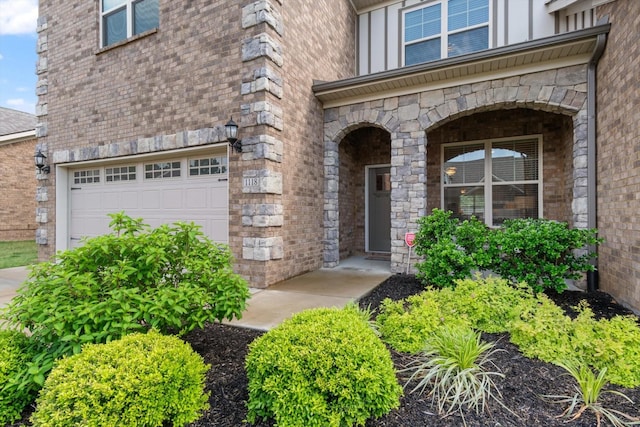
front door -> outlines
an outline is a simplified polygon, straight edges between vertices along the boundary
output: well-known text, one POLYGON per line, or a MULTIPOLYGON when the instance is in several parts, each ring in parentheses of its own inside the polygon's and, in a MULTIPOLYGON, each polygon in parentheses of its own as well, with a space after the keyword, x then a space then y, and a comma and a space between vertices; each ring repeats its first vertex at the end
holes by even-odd
POLYGON ((366 252, 391 252, 391 232, 390 225, 391 198, 390 167, 385 166, 383 167, 369 167, 367 175, 367 244, 366 252))

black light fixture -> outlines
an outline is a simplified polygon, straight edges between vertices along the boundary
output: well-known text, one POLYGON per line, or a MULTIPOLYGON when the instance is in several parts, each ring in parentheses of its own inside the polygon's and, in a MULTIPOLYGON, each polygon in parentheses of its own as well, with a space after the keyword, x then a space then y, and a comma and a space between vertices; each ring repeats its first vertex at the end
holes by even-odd
POLYGON ((35 165, 38 169, 39 172, 48 174, 49 172, 50 174, 50 167, 49 165, 45 165, 45 161, 47 157, 44 155, 40 149, 38 149, 38 150, 34 156, 35 164, 35 165))
POLYGON ((232 148, 234 150, 238 153, 242 153, 242 141, 238 137, 238 125, 233 121, 232 116, 228 123, 226 123, 225 128, 228 143, 232 148))

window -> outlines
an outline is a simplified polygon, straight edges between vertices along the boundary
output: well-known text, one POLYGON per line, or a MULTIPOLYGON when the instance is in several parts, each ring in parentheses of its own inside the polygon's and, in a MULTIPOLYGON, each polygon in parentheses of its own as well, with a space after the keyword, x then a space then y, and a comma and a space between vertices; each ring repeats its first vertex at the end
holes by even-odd
POLYGON ((136 180, 136 166, 123 166, 121 167, 115 167, 105 168, 105 178, 106 182, 134 181, 136 180))
POLYGON ((470 143, 443 145, 442 175, 443 179, 442 192, 443 209, 452 211, 457 218, 466 219, 473 215, 491 226, 500 226, 506 219, 523 218, 539 218, 542 212, 541 205, 542 177, 541 137, 528 137, 523 139, 504 139, 470 143))
POLYGON ((102 46, 105 47, 159 26, 159 17, 158 0, 102 0, 102 7, 101 11, 102 23, 102 46))
POLYGON ((404 65, 411 65, 469 53, 489 48, 489 0, 447 0, 417 9, 413 9, 404 13, 404 65))
POLYGON ((227 171, 227 156, 219 156, 217 157, 212 157, 189 160, 189 176, 201 176, 225 174, 227 171))
POLYGON ((99 168, 94 170, 88 170, 74 171, 73 174, 74 184, 91 184, 100 182, 100 172, 99 168))
POLYGON ((181 176, 181 165, 180 161, 174 161, 170 162, 158 162, 144 165, 145 171, 145 179, 161 179, 179 177, 181 176))

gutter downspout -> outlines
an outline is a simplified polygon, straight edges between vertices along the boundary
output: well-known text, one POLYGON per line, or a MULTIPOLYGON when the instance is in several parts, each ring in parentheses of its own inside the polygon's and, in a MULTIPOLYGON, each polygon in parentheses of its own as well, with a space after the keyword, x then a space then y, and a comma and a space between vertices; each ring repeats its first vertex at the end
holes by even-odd
MULTIPOLYGON (((596 139, 597 103, 597 66, 606 46, 607 38, 607 33, 597 35, 596 45, 588 64, 587 77, 587 192, 588 214, 587 223, 588 229, 593 229, 597 228, 597 166, 596 162, 597 150, 596 139)), ((594 245, 588 249, 596 254, 596 258, 592 259, 592 264, 596 268, 592 271, 587 273, 587 292, 593 292, 598 289, 599 276, 598 275, 597 246, 594 245)), ((605 16, 596 22, 599 25, 608 23, 608 16, 605 16)))

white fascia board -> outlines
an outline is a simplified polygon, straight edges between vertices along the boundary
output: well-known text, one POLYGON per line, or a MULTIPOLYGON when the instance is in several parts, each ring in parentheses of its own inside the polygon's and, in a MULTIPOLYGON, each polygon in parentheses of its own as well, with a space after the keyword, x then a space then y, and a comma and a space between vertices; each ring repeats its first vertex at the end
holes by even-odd
POLYGON ((35 130, 21 132, 5 135, 0 136, 0 145, 3 145, 18 142, 29 139, 33 139, 36 135, 35 130))

